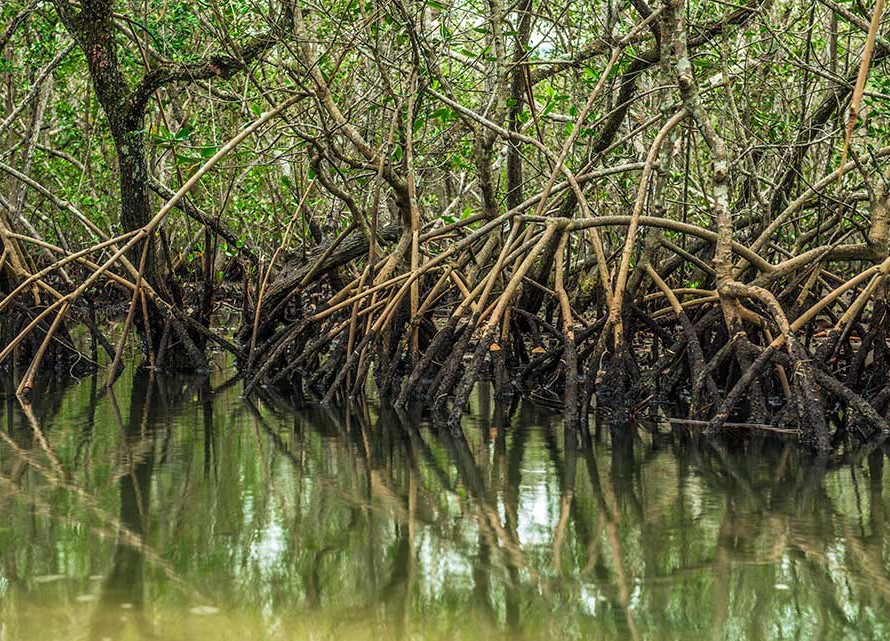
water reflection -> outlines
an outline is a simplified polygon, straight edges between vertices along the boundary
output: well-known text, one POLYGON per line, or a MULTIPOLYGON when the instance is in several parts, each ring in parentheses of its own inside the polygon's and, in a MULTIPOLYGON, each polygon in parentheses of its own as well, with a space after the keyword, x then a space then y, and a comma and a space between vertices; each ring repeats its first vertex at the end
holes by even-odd
POLYGON ((144 541, 148 530, 148 519, 151 502, 151 484, 155 461, 155 432, 149 428, 158 412, 152 398, 157 388, 142 374, 132 385, 129 403, 129 417, 125 424, 120 418, 121 413, 113 392, 109 394, 121 436, 127 445, 123 465, 118 482, 120 500, 118 541, 115 546, 110 569, 102 583, 98 605, 94 610, 89 636, 97 640, 114 638, 122 622, 129 622, 119 613, 123 609, 131 610, 133 622, 143 634, 151 631, 144 615, 144 555, 140 545, 132 545, 126 535, 131 535, 138 542, 144 541), (134 449, 140 450, 138 454, 133 456, 134 449))
POLYGON ((525 403, 499 404, 480 388, 462 433, 433 429, 421 417, 366 403, 343 407, 293 407, 271 396, 245 401, 221 371, 209 381, 127 372, 110 394, 95 379, 64 389, 51 384, 35 394, 33 407, 21 407, 6 387, 0 455, 0 639, 405 639, 560 638, 669 639, 886 639, 890 588, 887 548, 884 443, 839 459, 813 459, 774 440, 750 439, 743 443, 704 443, 680 428, 598 422, 592 432, 566 432, 558 418, 525 403))

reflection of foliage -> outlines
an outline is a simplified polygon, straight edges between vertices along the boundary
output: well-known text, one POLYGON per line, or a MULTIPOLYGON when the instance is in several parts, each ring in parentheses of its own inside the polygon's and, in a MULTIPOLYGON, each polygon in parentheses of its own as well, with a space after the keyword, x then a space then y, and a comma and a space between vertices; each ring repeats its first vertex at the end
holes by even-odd
MULTIPOLYGON (((149 461, 145 544, 158 560, 146 559, 140 580, 145 610, 162 636, 205 638, 387 638, 410 630, 415 638, 483 638, 516 621, 515 638, 764 638, 811 637, 822 628, 829 638, 884 638, 890 595, 890 571, 885 560, 883 453, 839 470, 770 445, 737 455, 657 434, 637 452, 593 444, 578 450, 565 442, 554 420, 523 407, 506 430, 489 430, 490 421, 467 421, 468 441, 416 427, 414 420, 369 408, 343 412, 314 408, 288 413, 266 404, 245 406, 234 387, 216 393, 196 382, 169 380, 153 382, 149 404, 127 406, 131 385, 147 386, 147 378, 126 376, 116 389, 120 423, 111 397, 98 398, 89 383, 50 393, 46 413, 38 418, 49 447, 80 492, 73 492, 37 471, 52 463, 22 415, 13 409, 11 440, 0 445, 4 526, 0 531, 2 613, 15 638, 56 638, 70 623, 85 626, 98 605, 77 602, 77 596, 101 593, 102 584, 89 577, 109 573, 118 539, 93 506, 118 514, 121 482, 149 461), (224 611, 204 619, 188 612, 207 598, 224 611), (11 443, 36 463, 30 470, 11 443)), ((490 406, 480 391, 477 411, 490 406)))

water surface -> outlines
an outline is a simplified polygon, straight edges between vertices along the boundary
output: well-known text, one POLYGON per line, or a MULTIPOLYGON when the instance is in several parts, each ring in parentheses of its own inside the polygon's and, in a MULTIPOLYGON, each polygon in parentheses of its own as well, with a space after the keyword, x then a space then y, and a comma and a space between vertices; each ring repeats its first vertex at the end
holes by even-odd
POLYGON ((606 426, 585 437, 565 434, 559 416, 525 402, 511 408, 495 405, 483 387, 474 397, 462 436, 435 429, 421 418, 366 405, 296 408, 271 397, 243 401, 238 384, 225 383, 232 371, 220 370, 208 381, 127 372, 109 394, 97 379, 38 388, 31 408, 20 406, 7 383, 0 436, 0 640, 151 639, 206 641, 261 639, 451 639, 886 639, 890 629, 885 450, 842 464, 803 457, 792 444, 750 440, 742 448, 701 443, 667 429, 623 426, 628 438, 611 440, 606 426))

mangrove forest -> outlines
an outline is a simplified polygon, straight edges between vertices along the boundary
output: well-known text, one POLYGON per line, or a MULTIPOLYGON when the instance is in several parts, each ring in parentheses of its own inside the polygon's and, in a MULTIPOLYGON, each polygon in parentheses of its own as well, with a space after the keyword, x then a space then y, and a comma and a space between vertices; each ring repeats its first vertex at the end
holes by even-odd
POLYGON ((0 510, 0 641, 42 639, 706 639, 881 639, 890 633, 890 535, 884 526, 890 427, 890 14, 881 0, 5 0, 0 7, 0 510))

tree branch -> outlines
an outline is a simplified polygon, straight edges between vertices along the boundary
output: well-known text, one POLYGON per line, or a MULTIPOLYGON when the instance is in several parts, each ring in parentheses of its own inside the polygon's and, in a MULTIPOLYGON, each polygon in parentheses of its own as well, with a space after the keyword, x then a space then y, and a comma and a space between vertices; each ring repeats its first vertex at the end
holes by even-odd
POLYGON ((243 48, 239 58, 223 53, 217 53, 193 63, 165 63, 147 72, 133 90, 129 102, 130 111, 141 112, 155 91, 164 86, 173 82, 191 82, 216 78, 227 80, 244 70, 254 61, 271 48, 278 41, 268 33, 254 39, 243 48))

